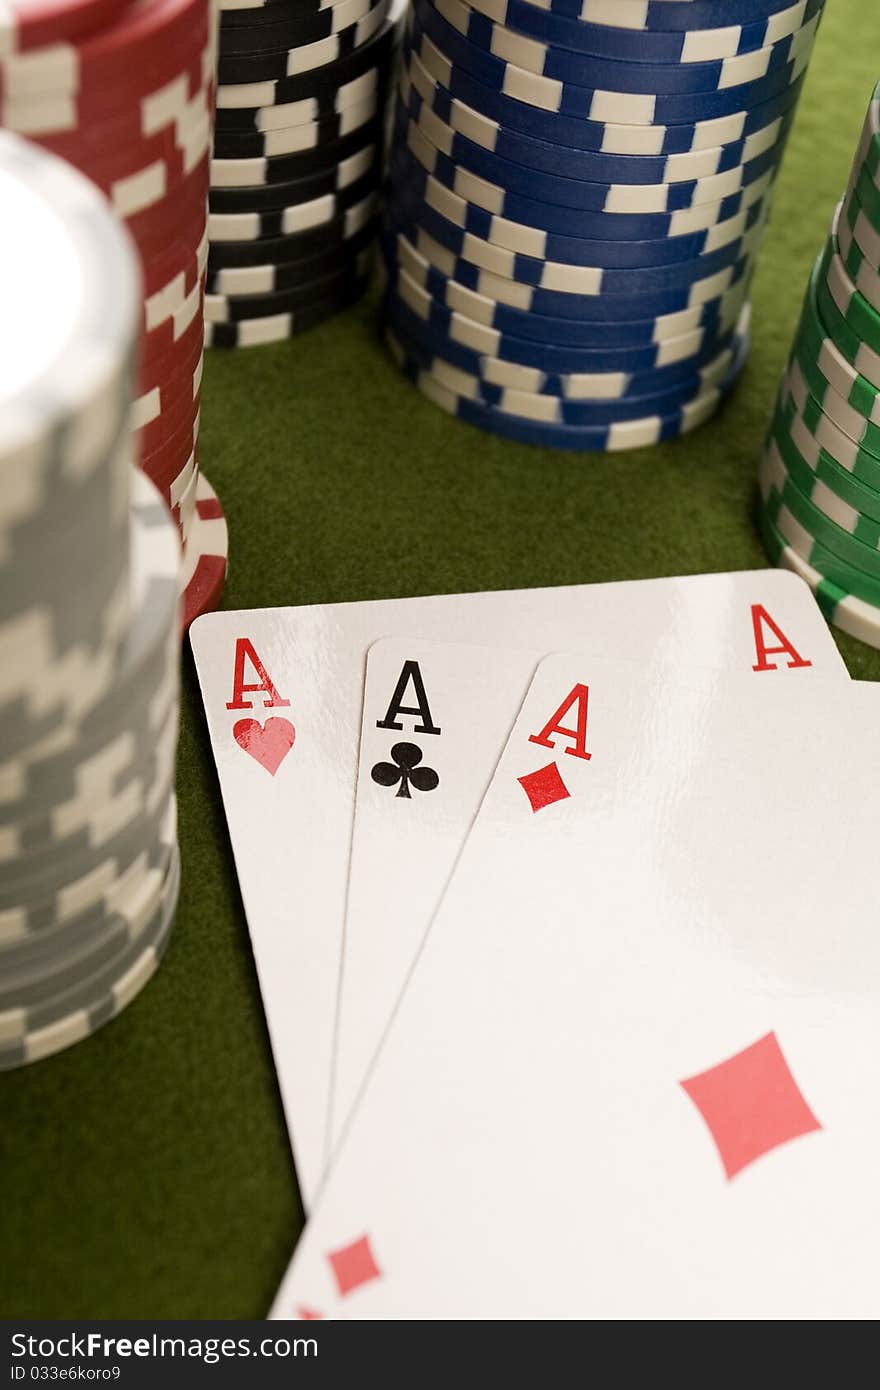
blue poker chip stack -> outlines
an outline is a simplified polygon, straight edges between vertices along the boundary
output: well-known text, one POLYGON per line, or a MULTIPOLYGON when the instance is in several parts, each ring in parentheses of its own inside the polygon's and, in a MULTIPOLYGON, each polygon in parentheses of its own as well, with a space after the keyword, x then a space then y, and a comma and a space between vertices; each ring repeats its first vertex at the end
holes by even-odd
POLYGON ((396 99, 388 201, 381 238, 385 277, 383 320, 389 349, 420 389, 445 410, 493 432, 540 445, 599 451, 639 447, 686 432, 708 419, 738 377, 748 349, 750 283, 824 0, 411 0, 396 99))

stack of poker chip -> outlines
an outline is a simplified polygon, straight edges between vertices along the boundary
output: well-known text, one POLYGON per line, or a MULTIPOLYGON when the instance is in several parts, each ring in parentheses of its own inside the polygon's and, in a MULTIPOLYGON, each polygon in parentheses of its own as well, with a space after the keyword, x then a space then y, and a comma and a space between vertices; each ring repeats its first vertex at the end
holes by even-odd
POLYGON ((138 461, 174 513, 184 545, 182 618, 185 622, 218 603, 226 574, 227 528, 216 495, 199 471, 197 446, 202 362, 204 274, 207 256, 207 205, 216 47, 216 19, 207 0, 8 0, 0 6, 0 124, 38 143, 75 165, 103 190, 133 236, 142 260, 144 324, 134 418, 138 461))
POLYGON ((390 0, 221 0, 216 123, 209 203, 208 293, 206 299, 207 341, 214 346, 248 346, 286 339, 351 303, 364 290, 376 234, 377 197, 383 169, 384 115, 398 20, 389 14, 390 0))
POLYGON ((135 366, 143 310, 136 250, 96 188, 68 165, 16 136, 0 132, 0 303, 0 467, 4 479, 0 495, 0 1070, 39 1059, 82 1039, 120 1011, 151 977, 169 937, 180 873, 175 836, 174 768, 178 712, 180 545, 176 528, 156 487, 135 468, 131 423, 135 366))
POLYGON ((773 561, 798 573, 810 584, 830 622, 875 647, 880 647, 880 83, 872 97, 845 196, 836 209, 827 241, 813 268, 789 361, 781 384, 760 467, 760 523, 766 548, 773 561))
POLYGON ((423 392, 446 411, 490 431, 542 446, 607 450, 647 445, 694 428, 711 415, 737 378, 748 348, 749 286, 824 0, 473 0, 413 0, 397 97, 388 207, 383 230, 385 334, 394 356, 423 392))

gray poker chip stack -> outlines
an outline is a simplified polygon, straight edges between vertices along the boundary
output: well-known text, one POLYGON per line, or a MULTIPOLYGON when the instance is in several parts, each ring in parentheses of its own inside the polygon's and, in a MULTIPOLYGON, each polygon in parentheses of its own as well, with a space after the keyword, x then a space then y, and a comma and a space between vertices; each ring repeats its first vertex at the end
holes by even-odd
POLYGON ((141 310, 138 264, 132 243, 96 189, 68 165, 14 136, 0 133, 0 303, 0 630, 0 1070, 40 1059, 87 1036, 120 1011, 150 978, 170 935, 179 884, 174 788, 179 674, 179 541, 158 491, 133 465, 131 411, 141 310))

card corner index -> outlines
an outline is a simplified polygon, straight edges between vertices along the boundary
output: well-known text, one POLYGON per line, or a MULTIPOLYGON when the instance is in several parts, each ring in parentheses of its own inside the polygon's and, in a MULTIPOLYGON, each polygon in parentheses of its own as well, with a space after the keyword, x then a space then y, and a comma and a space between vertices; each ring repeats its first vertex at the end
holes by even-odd
POLYGON ((233 610, 223 609, 202 614, 195 618, 188 628, 188 637, 190 648, 196 661, 209 651, 209 645, 215 633, 221 632, 225 634, 230 624, 237 621, 242 630, 247 630, 247 620, 260 610, 233 610))
POLYGON ((197 656, 202 640, 202 630, 207 619, 213 619, 218 615, 214 612, 198 615, 189 626, 187 634, 190 648, 194 656, 197 656))
POLYGON ((571 649, 558 649, 545 653, 537 663, 533 673, 533 680, 557 670, 570 676, 574 670, 590 675, 590 668, 598 668, 603 671, 632 670, 635 664, 630 658, 606 657, 584 648, 571 649))
POLYGON ((806 591, 812 598, 812 591, 804 578, 794 571, 783 567, 776 566, 763 568, 754 572, 756 575, 760 575, 763 580, 774 583, 781 587, 797 588, 801 592, 806 591))
POLYGON ((369 643, 366 649, 366 661, 369 663, 374 654, 380 654, 386 648, 407 640, 390 633, 385 633, 369 643))
POLYGON ((446 650, 455 651, 463 647, 470 649, 474 644, 451 641, 443 641, 429 636, 421 637, 386 633, 373 641, 367 648, 368 662, 374 653, 380 653, 385 650, 406 647, 436 650, 446 650))
POLYGON ((792 570, 782 567, 769 567, 746 572, 755 582, 755 591, 760 592, 763 585, 772 592, 773 597, 785 594, 798 601, 806 601, 811 610, 821 612, 821 607, 811 587, 801 575, 792 570))

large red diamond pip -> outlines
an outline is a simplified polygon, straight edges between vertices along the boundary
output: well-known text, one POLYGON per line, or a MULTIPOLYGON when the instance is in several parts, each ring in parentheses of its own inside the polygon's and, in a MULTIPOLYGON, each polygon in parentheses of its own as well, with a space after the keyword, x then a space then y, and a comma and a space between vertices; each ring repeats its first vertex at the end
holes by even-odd
POLYGON ((757 1159, 779 1146, 822 1127, 805 1100, 792 1074, 775 1034, 770 1032, 743 1050, 710 1068, 679 1083, 701 1114, 716 1145, 728 1179, 732 1178, 757 1159))

